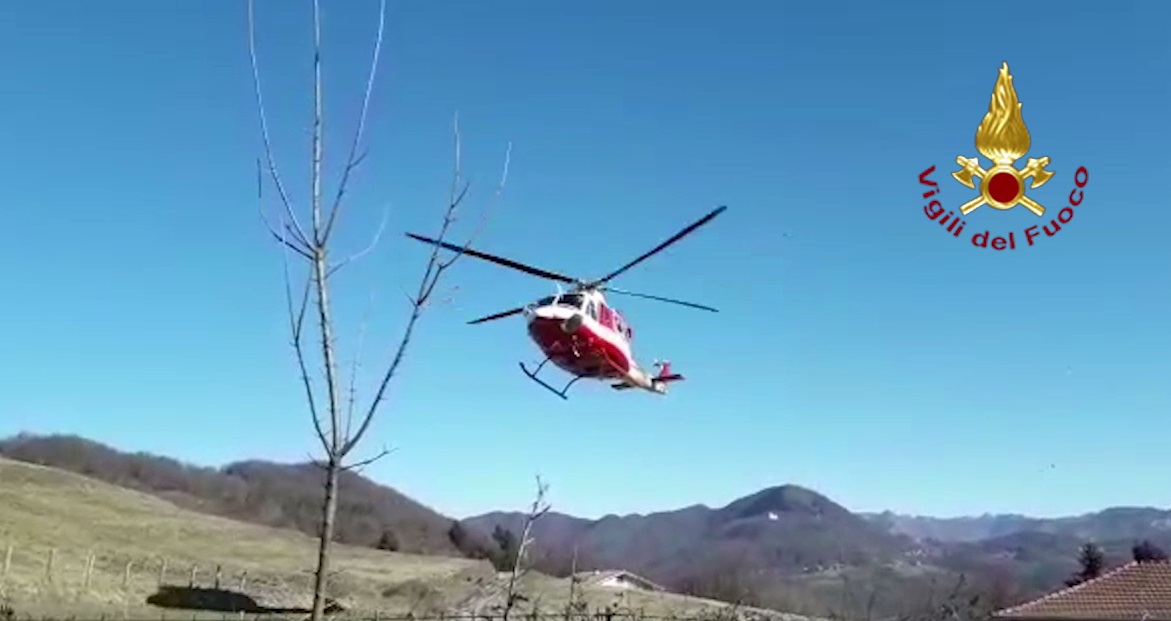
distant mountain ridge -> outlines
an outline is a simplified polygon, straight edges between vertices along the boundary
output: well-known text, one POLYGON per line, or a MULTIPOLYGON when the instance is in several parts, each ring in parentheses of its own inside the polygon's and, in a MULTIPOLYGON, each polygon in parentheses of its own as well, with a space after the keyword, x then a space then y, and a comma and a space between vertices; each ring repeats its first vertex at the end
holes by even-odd
POLYGON ((1171 510, 1148 507, 1112 507, 1098 511, 1080 515, 1054 518, 1038 518, 1015 514, 986 514, 981 516, 946 518, 905 515, 889 512, 862 514, 866 518, 883 525, 891 531, 918 540, 932 539, 943 542, 970 542, 1001 537, 1027 531, 1070 536, 1088 540, 1105 540, 1147 537, 1171 532, 1171 510))
MULTIPOLYGON (((548 514, 533 527, 538 546, 556 555, 564 568, 567 551, 577 549, 579 568, 620 567, 637 571, 665 584, 688 585, 704 579, 694 571, 698 566, 723 575, 752 574, 771 584, 802 584, 846 570, 877 578, 890 589, 922 594, 923 582, 939 582, 963 574, 988 584, 1009 582, 1005 605, 1058 588, 1077 568, 1077 550, 1089 540, 1103 547, 1109 566, 1130 561, 1131 547, 1143 539, 1171 551, 1171 510, 1143 507, 1117 507, 1083 515, 1049 519, 1015 515, 990 515, 954 518, 907 516, 894 513, 856 514, 816 492, 794 485, 783 485, 758 492, 717 508, 695 505, 674 511, 585 519, 563 514, 548 514)), ((494 512, 461 520, 470 529, 487 534, 498 527, 519 532, 525 517, 521 512, 494 512)))
MULTIPOLYGON (((817 571, 836 566, 892 562, 913 551, 912 541, 852 512, 816 492, 796 485, 784 485, 762 490, 716 509, 697 504, 680 510, 622 516, 609 515, 593 521, 562 514, 547 514, 534 527, 534 537, 546 548, 564 553, 577 548, 580 563, 601 567, 621 567, 644 573, 651 579, 671 583, 687 578, 694 565, 722 565, 734 557, 751 567, 796 573, 817 571)), ((495 512, 461 520, 466 527, 488 534, 498 527, 516 532, 522 528, 525 515, 519 512, 495 512)))

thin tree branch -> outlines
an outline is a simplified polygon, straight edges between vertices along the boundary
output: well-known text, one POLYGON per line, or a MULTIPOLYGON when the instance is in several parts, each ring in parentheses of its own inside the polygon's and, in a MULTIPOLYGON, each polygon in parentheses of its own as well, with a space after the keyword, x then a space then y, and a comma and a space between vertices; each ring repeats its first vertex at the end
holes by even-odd
MULTIPOLYGON (((366 411, 356 433, 345 441, 339 452, 344 457, 361 439, 368 430, 379 407, 384 399, 388 387, 403 359, 410 343, 414 329, 430 294, 443 271, 439 258, 440 246, 436 244, 432 247, 426 268, 420 281, 417 293, 412 301, 412 307, 402 337, 393 357, 382 377, 377 390, 366 411)), ((461 168, 460 157, 460 136, 458 128, 458 115, 453 128, 455 159, 452 190, 453 197, 446 209, 437 239, 442 242, 445 238, 454 220, 454 213, 466 192, 457 194, 456 188, 459 181, 461 168)))
POLYGON ((276 165, 270 138, 259 73, 255 41, 255 30, 254 0, 248 0, 247 6, 249 37, 249 49, 255 95, 265 154, 268 166, 269 173, 277 189, 285 210, 285 215, 293 228, 295 241, 307 248, 312 247, 296 216, 292 203, 281 179, 276 165))
MULTIPOLYGON (((310 285, 310 279, 306 279, 299 305, 296 309, 294 308, 291 279, 289 269, 288 251, 282 253, 286 303, 290 326, 291 344, 294 349, 315 432, 322 444, 323 450, 329 451, 329 445, 321 423, 321 418, 317 407, 316 400, 308 370, 302 337, 305 317, 309 299, 310 285)), ((292 247, 286 244, 286 248, 292 247)))
POLYGON ((342 470, 354 472, 359 470, 385 457, 394 452, 397 449, 384 447, 380 452, 372 457, 356 462, 342 466, 342 470))
POLYGON ((306 463, 316 467, 322 470, 328 470, 329 464, 317 458, 310 454, 306 454, 306 463))
MULTIPOLYGON (((385 395, 387 389, 404 357, 411 340, 414 328, 425 306, 429 300, 443 272, 450 267, 463 253, 458 253, 450 260, 440 261, 440 245, 433 245, 424 274, 420 281, 417 294, 410 300, 412 308, 400 342, 394 356, 385 373, 356 433, 345 441, 340 453, 343 457, 359 442, 368 429, 385 395)), ((457 113, 453 120, 453 147, 454 153, 453 178, 448 202, 437 239, 442 243, 455 220, 455 213, 467 194, 470 185, 464 183, 461 188, 462 172, 462 142, 457 113)), ((494 196, 497 200, 503 193, 507 184, 511 158, 512 143, 508 142, 502 174, 494 196)), ((477 233, 484 228, 486 214, 477 228, 477 233)), ((463 249, 470 247, 471 238, 464 244, 463 249)))
POLYGON ((283 245, 297 253, 301 257, 307 259, 311 259, 310 250, 295 241, 295 234, 290 226, 286 224, 281 227, 283 232, 279 232, 272 225, 265 213, 263 199, 263 182, 260 162, 257 158, 257 185, 258 211, 262 222, 274 238, 283 245), (290 232, 294 235, 293 241, 287 237, 290 232))
POLYGON ((367 307, 358 331, 356 347, 351 369, 346 411, 346 418, 343 437, 349 438, 351 434, 353 416, 357 399, 357 379, 361 365, 362 354, 366 333, 373 307, 373 292, 368 299, 367 307))
MULTIPOLYGON (((479 222, 476 228, 468 238, 464 248, 465 250, 473 244, 475 240, 485 228, 491 214, 499 204, 506 187, 510 168, 511 160, 512 143, 510 140, 507 145, 500 179, 487 205, 483 211, 479 222)), ((447 262, 448 265, 455 261, 455 257, 447 262)))
MULTIPOLYGON (((446 233, 456 219, 456 212, 469 191, 470 183, 462 180, 462 138, 460 130, 458 111, 453 116, 453 170, 448 202, 440 232, 439 241, 445 241, 446 233)), ((433 246, 430 260, 424 273, 420 290, 412 301, 417 307, 426 304, 442 272, 455 261, 470 244, 466 244, 450 261, 444 262, 439 260, 439 245, 433 246)))
POLYGON ((380 62, 381 49, 384 37, 387 4, 386 0, 380 0, 378 26, 369 72, 364 91, 363 100, 357 126, 352 141, 348 157, 322 237, 322 243, 327 242, 331 235, 347 188, 351 172, 355 169, 364 157, 357 154, 364 132, 375 79, 380 62))
MULTIPOLYGON (((419 297, 424 303, 429 300, 442 272, 452 266, 472 244, 485 227, 489 216, 503 194, 506 186, 510 168, 512 145, 511 140, 507 146, 500 180, 476 228, 459 251, 453 254, 451 259, 428 266, 428 275, 433 276, 430 287, 426 288, 419 297), (430 274, 433 267, 435 274, 430 274)), ((453 183, 449 200, 448 217, 444 222, 444 230, 456 221, 455 211, 465 198, 470 187, 470 182, 465 182, 461 189, 458 185, 458 180, 461 176, 460 150, 461 138, 457 113, 453 122, 453 128, 456 158, 453 176, 453 183)))
POLYGON ((342 268, 354 261, 362 258, 374 250, 379 243, 384 232, 388 219, 389 211, 389 207, 383 210, 383 214, 379 226, 369 244, 364 249, 349 256, 329 268, 327 272, 327 277, 330 277, 342 268))

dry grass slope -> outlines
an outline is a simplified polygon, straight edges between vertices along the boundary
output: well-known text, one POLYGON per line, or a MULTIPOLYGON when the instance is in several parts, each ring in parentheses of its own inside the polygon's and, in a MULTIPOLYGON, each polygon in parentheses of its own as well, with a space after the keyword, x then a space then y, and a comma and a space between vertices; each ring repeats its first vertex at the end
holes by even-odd
MULTIPOLYGON (((222 589, 241 590, 261 605, 274 608, 294 608, 308 606, 315 547, 312 539, 298 532, 256 526, 182 509, 164 500, 55 469, 0 459, 0 593, 20 615, 64 616, 102 612, 125 618, 159 618, 160 610, 144 603, 157 589, 164 560, 167 584, 187 586, 194 566, 196 586, 211 587, 218 564, 222 589)), ((485 610, 501 600, 498 578, 485 561, 397 554, 367 548, 336 546, 331 594, 355 614, 423 612, 476 608, 485 610)), ((602 587, 586 588, 584 598, 590 606, 618 605, 652 614, 691 615, 723 605, 676 595, 632 592, 621 595, 602 587)), ((532 574, 524 586, 530 603, 549 611, 566 606, 569 581, 532 574)))
MULTIPOLYGON (((7 571, 0 579, 0 586, 18 611, 67 609, 79 606, 124 609, 144 608, 146 598, 157 591, 161 564, 167 560, 167 583, 187 586, 192 565, 197 568, 196 583, 211 587, 216 565, 220 564, 224 588, 236 588, 245 571, 245 592, 266 607, 306 606, 314 557, 313 540, 297 532, 260 527, 184 510, 163 500, 54 469, 0 459, 0 554, 13 549, 7 571), (91 552, 96 556, 89 588, 85 588, 86 563, 91 552), (130 562, 129 580, 124 579, 130 562)), ((367 548, 337 546, 333 589, 338 599, 363 609, 396 609, 407 603, 382 596, 384 591, 401 583, 414 582, 434 585, 458 598, 461 584, 468 591, 478 579, 489 579, 494 573, 486 563, 460 559, 394 554, 367 548)))

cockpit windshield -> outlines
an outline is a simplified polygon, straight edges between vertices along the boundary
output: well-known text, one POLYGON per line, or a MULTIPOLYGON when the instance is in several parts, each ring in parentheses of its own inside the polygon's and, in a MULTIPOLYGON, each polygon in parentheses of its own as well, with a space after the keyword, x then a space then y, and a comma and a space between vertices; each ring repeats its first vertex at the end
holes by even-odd
POLYGON ((580 309, 583 303, 583 296, 579 294, 571 294, 573 293, 559 296, 551 296, 543 298, 537 301, 536 306, 544 306, 553 305, 556 301, 556 305, 569 308, 580 309))

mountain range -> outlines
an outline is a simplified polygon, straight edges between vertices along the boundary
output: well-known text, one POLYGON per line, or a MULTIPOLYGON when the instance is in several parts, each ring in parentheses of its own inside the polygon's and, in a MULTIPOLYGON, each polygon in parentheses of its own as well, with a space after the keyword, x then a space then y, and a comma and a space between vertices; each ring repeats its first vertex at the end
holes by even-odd
MULTIPOLYGON (((939 518, 884 513, 859 514, 812 490, 789 483, 754 492, 721 507, 698 505, 656 513, 584 519, 551 511, 533 525, 536 569, 563 576, 572 570, 626 568, 678 591, 722 599, 749 598, 787 610, 814 608, 829 601, 871 597, 881 591, 883 600, 892 603, 920 597, 963 574, 1004 606, 1058 587, 1077 569, 1077 548, 1090 540, 1101 545, 1110 564, 1129 560, 1131 546, 1141 540, 1171 548, 1171 511, 1147 507, 1115 507, 1079 516, 1046 519, 1015 515, 939 518)), ((164 497, 181 506, 244 521, 316 533, 321 471, 311 465, 245 461, 216 468, 191 466, 162 456, 125 452, 76 436, 23 434, 0 441, 0 456, 59 468, 164 497)), ((337 541, 419 554, 495 558, 508 537, 521 533, 526 515, 503 510, 456 521, 388 487, 348 472, 341 483, 337 541)))

